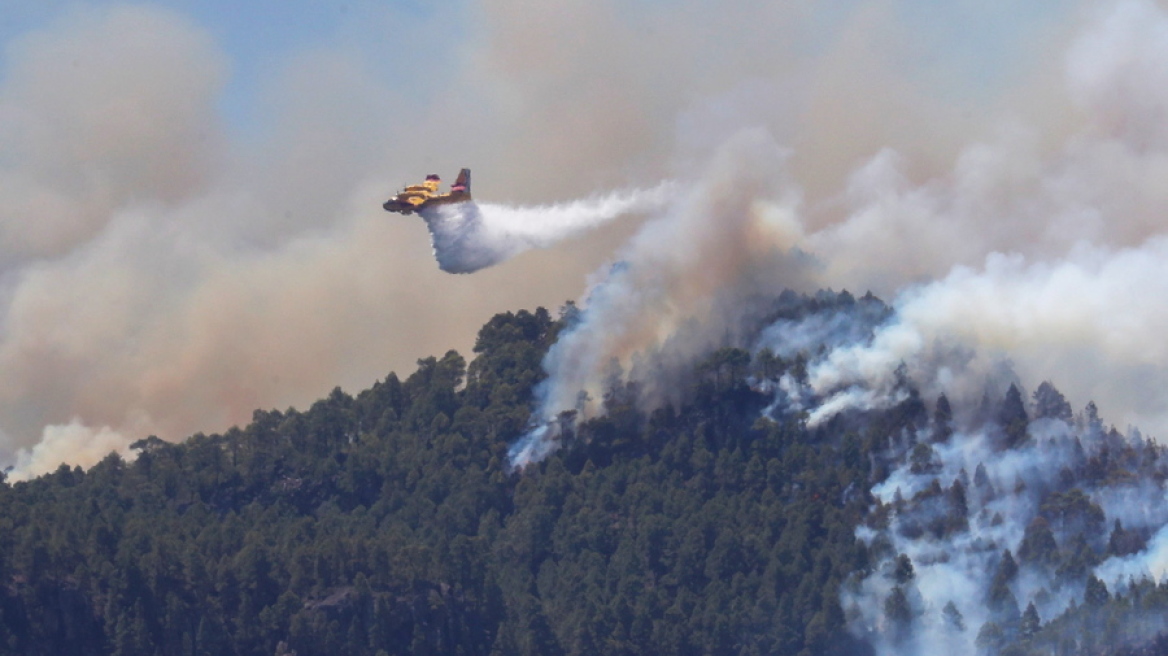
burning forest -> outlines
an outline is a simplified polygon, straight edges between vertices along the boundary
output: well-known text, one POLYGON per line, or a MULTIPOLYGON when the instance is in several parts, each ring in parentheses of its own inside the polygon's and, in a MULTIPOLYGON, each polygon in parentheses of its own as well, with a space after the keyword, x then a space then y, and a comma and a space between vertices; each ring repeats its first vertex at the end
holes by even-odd
POLYGON ((240 95, 259 63, 232 79, 227 34, 163 6, 93 2, 5 38, 0 96, 0 459, 0 654, 573 654, 1098 655, 1168 654, 1168 345, 1168 8, 1155 0, 1088 0, 1012 7, 882 2, 725 3, 716 17, 649 4, 468 2, 452 15, 354 5, 330 39, 296 54, 262 89, 240 95), (476 187, 382 213, 385 183, 414 165, 402 153, 438 168, 474 165, 476 187), (421 25, 385 46, 385 25, 421 25), (426 53, 424 66, 410 66, 407 49, 426 53))

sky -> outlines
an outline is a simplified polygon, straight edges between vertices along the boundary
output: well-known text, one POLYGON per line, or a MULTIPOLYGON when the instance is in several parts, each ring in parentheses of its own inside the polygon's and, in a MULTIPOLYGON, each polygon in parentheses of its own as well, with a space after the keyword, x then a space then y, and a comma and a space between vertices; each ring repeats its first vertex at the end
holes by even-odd
MULTIPOLYGON (((175 0, 136 3, 0 0, 0 461, 35 474, 63 460, 84 465, 149 433, 171 440, 247 422, 255 408, 303 407, 338 386, 355 393, 394 371, 407 376, 417 359, 455 348, 468 355, 478 328, 496 312, 545 306, 553 310, 578 297, 645 218, 635 215, 472 275, 449 275, 436 269, 424 223, 381 211, 380 203, 402 185, 433 171, 451 177, 463 166, 474 169, 475 198, 511 206, 553 203, 698 176, 716 152, 742 130, 764 130, 786 153, 809 231, 834 223, 855 172, 891 148, 905 164, 902 173, 914 185, 950 170, 968 144, 1025 123, 1037 150, 1057 148, 1081 119, 1066 103, 1064 48, 1094 3, 900 0, 683 2, 578 0, 539 4, 514 0, 464 0, 444 3, 175 0)), ((841 277, 834 282, 893 295, 906 277, 841 277)))

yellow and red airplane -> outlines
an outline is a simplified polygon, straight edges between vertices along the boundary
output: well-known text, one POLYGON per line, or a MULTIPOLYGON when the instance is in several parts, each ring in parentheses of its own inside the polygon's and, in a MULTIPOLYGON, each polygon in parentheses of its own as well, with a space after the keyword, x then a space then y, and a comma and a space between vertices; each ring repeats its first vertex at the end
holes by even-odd
POLYGON ((439 194, 438 191, 441 180, 437 174, 429 174, 421 184, 408 186, 402 191, 385 202, 383 206, 386 211, 399 213, 406 215, 432 206, 470 201, 470 169, 464 168, 460 172, 455 182, 447 194, 439 194))

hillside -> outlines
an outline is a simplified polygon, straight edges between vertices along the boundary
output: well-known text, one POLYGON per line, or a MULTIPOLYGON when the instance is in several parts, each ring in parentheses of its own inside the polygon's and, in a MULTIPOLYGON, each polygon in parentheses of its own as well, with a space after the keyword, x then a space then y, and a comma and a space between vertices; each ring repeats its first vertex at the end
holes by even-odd
MULTIPOLYGON (((480 330, 471 363, 455 352, 423 360, 404 381, 394 374, 352 397, 338 389, 304 411, 257 411, 250 425, 173 444, 151 437, 137 442, 132 463, 112 454, 89 471, 65 468, 29 482, 0 485, 0 654, 154 655, 627 654, 861 654, 926 648, 935 623, 992 653, 1158 653, 1168 586, 1147 582, 1112 592, 1091 572, 1108 557, 1136 554, 1146 547, 1153 530, 1112 520, 1098 504, 1101 494, 1142 481, 1158 489, 1168 475, 1164 449, 1139 437, 1104 430, 1096 415, 1074 418, 1052 385, 1027 402, 1014 385, 968 418, 945 399, 923 399, 905 378, 902 401, 892 408, 849 412, 812 427, 799 407, 776 407, 773 381, 805 379, 810 351, 791 358, 725 346, 691 367, 677 405, 641 409, 634 383, 614 383, 603 399, 604 416, 586 421, 563 415, 558 451, 520 472, 508 470, 507 449, 526 428, 543 355, 564 325, 543 309, 497 315, 480 330), (968 554, 994 566, 983 619, 950 605, 936 609, 924 583, 937 563, 958 562, 968 554), (1022 543, 965 539, 987 527, 1010 527, 1017 518, 989 512, 1020 495, 1037 495, 1022 543), (999 464, 1035 450, 1064 453, 1052 475, 1034 478, 1013 464, 1014 486, 995 485, 999 464), (973 420, 995 441, 978 454, 985 468, 956 471, 964 425, 973 420), (1039 569, 1060 586, 1031 584, 1039 569), (949 543, 949 561, 935 553, 949 543)), ((888 309, 871 296, 858 300, 845 293, 779 299, 764 323, 866 307, 870 316, 887 317, 888 309)))

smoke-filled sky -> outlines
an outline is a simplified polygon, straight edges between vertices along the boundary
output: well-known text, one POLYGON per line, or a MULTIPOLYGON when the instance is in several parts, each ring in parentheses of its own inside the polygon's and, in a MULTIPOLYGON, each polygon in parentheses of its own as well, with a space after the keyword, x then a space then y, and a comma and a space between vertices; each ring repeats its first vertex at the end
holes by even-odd
MULTIPOLYGON (((662 3, 647 1, 280 2, 236 3, 183 0, 141 3, 0 0, 0 460, 34 473, 64 460, 84 464, 151 432, 171 440, 247 421, 253 408, 303 406, 339 385, 352 392, 452 346, 467 352, 477 329, 494 312, 577 299, 613 258, 635 259, 666 226, 628 240, 644 219, 631 216, 470 275, 448 275, 435 266, 425 222, 382 212, 380 202, 405 183, 471 166, 480 202, 528 206, 590 198, 613 190, 693 183, 698 205, 732 192, 737 151, 774 167, 749 176, 751 194, 767 179, 782 188, 766 192, 796 224, 780 241, 819 257, 817 274, 790 284, 828 284, 895 297, 906 283, 1032 274, 1025 292, 1049 299, 1040 274, 1066 265, 1116 278, 1130 273, 1112 253, 1156 259, 1147 245, 1163 215, 1167 19, 1153 0, 1022 3, 914 0, 662 3)), ((709 295, 740 286, 721 280, 694 288, 689 266, 722 261, 713 255, 688 258, 654 255, 644 262, 665 262, 668 290, 709 295)), ((941 297, 955 286, 923 287, 910 298, 941 297)), ((681 226, 701 224, 692 211, 672 209, 681 226)), ((1092 390, 1059 384, 1079 405, 1092 390)), ((670 305, 700 313, 708 302, 670 305)), ((751 205, 737 198, 710 211, 751 205)), ((634 264, 629 280, 649 280, 634 264)))

